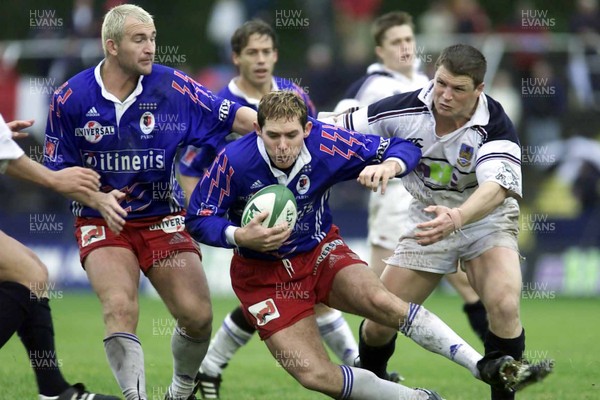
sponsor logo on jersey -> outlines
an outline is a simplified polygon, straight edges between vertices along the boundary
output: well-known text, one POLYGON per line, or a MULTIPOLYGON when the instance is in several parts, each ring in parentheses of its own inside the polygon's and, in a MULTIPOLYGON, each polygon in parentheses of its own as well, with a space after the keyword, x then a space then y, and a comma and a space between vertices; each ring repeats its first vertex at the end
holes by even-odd
POLYGON ((462 166, 463 167, 468 167, 471 163, 473 157, 474 151, 473 147, 468 145, 464 143, 462 143, 460 148, 459 153, 457 160, 458 165, 462 166))
POLYGON ((272 298, 260 302, 253 305, 248 308, 248 310, 256 319, 257 325, 261 326, 265 325, 270 321, 279 318, 280 314, 272 298))
POLYGON ((296 190, 298 194, 303 195, 307 193, 310 187, 310 180, 308 176, 304 174, 302 174, 299 179, 296 185, 296 190))
POLYGON ((141 131, 145 134, 149 134, 154 130, 155 122, 155 118, 154 116, 151 112, 147 111, 148 112, 143 113, 140 119, 140 127, 141 131))
POLYGON ((161 230, 167 233, 172 233, 184 231, 185 227, 185 220, 184 216, 178 215, 176 216, 168 216, 164 218, 161 222, 151 225, 149 228, 150 231, 154 231, 161 230))
POLYGON ((54 137, 50 136, 47 135, 45 139, 44 153, 44 157, 48 159, 48 160, 52 162, 56 162, 57 160, 57 156, 59 144, 59 139, 54 137))
POLYGON ((100 115, 97 111, 95 107, 91 107, 85 115, 87 117, 99 117, 100 115))
POLYGON ((100 241, 106 239, 106 234, 104 226, 83 226, 80 228, 81 236, 81 247, 85 247, 95 242, 100 241))
POLYGON ((114 126, 103 126, 96 121, 88 121, 83 128, 75 128, 75 136, 80 137, 84 137, 86 141, 92 143, 96 143, 100 141, 104 136, 109 135, 115 135, 115 130, 114 126))
POLYGON ((250 187, 251 190, 254 190, 263 187, 264 185, 260 180, 256 180, 250 187))
POLYGON ((224 99, 221 104, 219 108, 219 121, 223 121, 227 120, 231 106, 232 102, 228 99, 224 99))
POLYGON ((80 154, 83 164, 98 171, 102 171, 108 173, 128 173, 134 171, 165 171, 165 149, 149 148, 151 149, 135 149, 107 151, 84 151, 80 150, 80 154))

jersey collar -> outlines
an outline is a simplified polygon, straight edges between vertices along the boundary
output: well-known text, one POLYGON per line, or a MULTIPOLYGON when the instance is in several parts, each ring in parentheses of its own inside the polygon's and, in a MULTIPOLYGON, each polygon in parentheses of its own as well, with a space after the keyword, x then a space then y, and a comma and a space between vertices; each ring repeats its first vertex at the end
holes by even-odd
POLYGON ((126 100, 122 101, 112 94, 107 91, 102 80, 100 71, 101 67, 105 60, 104 59, 94 68, 94 75, 97 82, 101 89, 101 93, 104 98, 115 103, 121 104, 123 105, 131 103, 141 94, 143 90, 142 81, 144 77, 143 75, 140 75, 137 85, 134 91, 128 96, 126 100))
MULTIPOLYGON (((260 100, 252 97, 247 96, 238 86, 235 81, 238 78, 236 77, 229 82, 228 87, 229 91, 234 95, 238 97, 243 98, 247 103, 256 107, 257 109, 260 100)), ((275 78, 272 76, 272 91, 278 91, 280 90, 275 78)))

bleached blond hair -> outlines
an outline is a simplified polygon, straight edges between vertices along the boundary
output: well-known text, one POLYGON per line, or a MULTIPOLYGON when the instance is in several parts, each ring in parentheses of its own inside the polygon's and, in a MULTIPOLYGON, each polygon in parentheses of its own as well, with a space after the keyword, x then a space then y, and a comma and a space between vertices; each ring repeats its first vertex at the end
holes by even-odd
POLYGON ((131 17, 145 24, 153 24, 153 17, 149 13, 139 6, 131 4, 124 4, 111 8, 105 16, 102 26, 102 45, 105 56, 108 56, 108 52, 106 46, 106 41, 110 39, 119 44, 124 35, 124 27, 126 18, 131 17))

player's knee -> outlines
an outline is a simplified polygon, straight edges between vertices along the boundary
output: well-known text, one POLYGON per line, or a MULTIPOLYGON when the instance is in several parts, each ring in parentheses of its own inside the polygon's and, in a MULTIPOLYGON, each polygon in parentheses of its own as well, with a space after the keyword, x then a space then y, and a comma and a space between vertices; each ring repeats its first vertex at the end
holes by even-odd
POLYGON ((138 306, 137 299, 125 293, 118 292, 104 297, 102 300, 103 311, 105 323, 119 327, 123 329, 135 327, 137 323, 138 313, 138 306))
POLYGON ((22 259, 16 272, 17 273, 17 277, 16 281, 27 287, 39 297, 43 295, 43 293, 47 291, 48 283, 48 271, 46 267, 34 252, 27 248, 26 247, 22 254, 21 252, 22 259))
POLYGON ((286 370, 293 375, 300 384, 307 389, 324 393, 328 393, 333 391, 329 384, 332 380, 330 376, 330 372, 327 368, 323 368, 320 366, 314 366, 310 365, 309 360, 300 358, 295 358, 285 362, 292 361, 298 365, 292 366, 290 365, 286 367, 286 370))
POLYGON ((499 295, 492 301, 485 305, 490 320, 497 321, 505 321, 507 322, 519 319, 519 296, 515 295, 499 295))
POLYGON ((175 315, 174 316, 177 321, 177 325, 181 328, 185 330, 186 334, 193 337, 198 338, 210 337, 212 327, 213 315, 210 306, 198 309, 194 312, 190 311, 175 315))
POLYGON ((363 339, 367 344, 374 345, 384 344, 391 340, 396 332, 396 331, 390 328, 369 320, 365 320, 360 333, 363 339))

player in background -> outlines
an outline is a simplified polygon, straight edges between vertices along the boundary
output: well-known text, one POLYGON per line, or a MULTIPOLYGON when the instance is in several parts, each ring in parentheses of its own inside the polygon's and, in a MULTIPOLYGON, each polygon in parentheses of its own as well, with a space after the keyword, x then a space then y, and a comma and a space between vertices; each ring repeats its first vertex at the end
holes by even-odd
MULTIPOLYGON (((70 385, 64 378, 60 370, 55 347, 53 325, 48 295, 48 272, 46 267, 32 251, 21 243, 0 231, 0 349, 16 331, 27 351, 36 379, 40 400, 54 400, 92 398, 99 400, 117 400, 117 397, 88 392, 82 383, 70 385)), ((69 197, 76 193, 86 198, 97 191, 100 183, 98 174, 89 169, 74 167, 55 172, 51 171, 28 158, 20 147, 13 140, 13 130, 18 137, 18 131, 32 125, 33 121, 14 121, 6 124, 0 114, 0 173, 5 173, 10 176, 30 181, 69 197)), ((107 197, 120 195, 117 193, 99 195, 107 197)))
MULTIPOLYGON (((307 94, 295 83, 288 79, 274 76, 273 72, 278 56, 278 42, 276 33, 270 25, 260 20, 253 20, 245 23, 235 31, 231 38, 232 56, 233 64, 239 69, 239 75, 231 80, 229 84, 220 91, 217 95, 243 105, 256 109, 261 98, 269 92, 282 90, 291 91, 299 95, 305 103, 310 117, 316 117, 315 107, 307 94)), ((256 330, 245 318, 241 307, 237 307, 225 317, 222 325, 215 334, 197 377, 199 390, 203 398, 218 398, 223 369, 229 363, 235 352, 249 341, 256 330)), ((344 364, 352 365, 358 355, 358 346, 351 330, 340 311, 316 304, 317 322, 322 338, 344 364)), ((207 157, 205 153, 211 149, 201 149, 198 155, 193 156, 198 149, 189 146, 180 163, 180 181, 188 200, 206 169, 214 158, 207 157), (189 162, 192 156, 194 161, 189 162)))
MULTIPOLYGON (((389 258, 381 279, 388 289, 404 300, 422 304, 445 274, 456 272, 458 262, 466 270, 470 283, 480 297, 488 313, 489 330, 484 340, 485 356, 478 364, 481 376, 489 381, 488 368, 497 360, 508 357, 521 360, 525 347, 525 333, 519 315, 521 288, 521 274, 517 241, 519 208, 516 198, 521 198, 521 150, 514 126, 499 103, 483 93, 486 60, 478 50, 471 46, 459 44, 444 49, 435 64, 435 78, 421 90, 392 96, 348 114, 333 119, 347 128, 379 133, 383 137, 400 137, 420 144, 423 155, 417 168, 403 179, 406 187, 413 195, 408 218, 393 257, 389 258)), ((362 325, 360 353, 362 367, 381 374, 393 352, 396 331, 376 321, 368 320, 362 325)), ((524 365, 522 381, 511 388, 518 389, 543 378, 552 370, 552 362, 543 360, 535 365, 524 365)), ((515 393, 502 385, 493 385, 491 399, 514 399, 515 393)))
MULTIPOLYGON (((342 112, 352 107, 363 107, 390 96, 420 89, 429 83, 429 78, 419 70, 419 60, 417 56, 412 16, 405 12, 396 11, 382 15, 373 22, 372 35, 376 45, 375 52, 380 61, 369 66, 367 74, 350 86, 344 99, 339 102, 334 112, 342 112)), ((386 265, 384 260, 392 256, 397 244, 399 234, 408 217, 408 208, 412 197, 399 179, 392 179, 384 196, 379 193, 372 193, 369 200, 368 239, 370 246, 370 265, 380 277, 386 265)), ((483 341, 487 332, 488 321, 483 304, 469 283, 465 272, 459 269, 456 273, 445 275, 448 281, 464 300, 463 310, 467 315, 470 325, 477 335, 483 341)))
MULTIPOLYGON (((352 132, 308 118, 305 103, 295 93, 280 91, 264 95, 259 105, 256 135, 247 135, 224 148, 192 195, 185 228, 199 241, 214 246, 235 249, 230 271, 232 285, 248 320, 252 321, 274 357, 304 387, 341 399, 442 399, 437 394, 421 389, 412 389, 380 378, 366 369, 332 363, 320 341, 314 314, 314 304, 322 302, 342 311, 368 316, 395 331, 400 331, 428 350, 438 353, 467 368, 474 376, 478 377, 477 363, 482 357, 437 317, 419 305, 406 303, 388 291, 374 272, 347 247, 333 222, 328 203, 330 187, 338 182, 355 179, 370 189, 385 191, 389 179, 395 176, 404 176, 418 164, 421 150, 408 141, 352 132), (261 223, 269 214, 263 211, 244 227, 240 227, 241 214, 249 198, 261 188, 272 184, 282 184, 292 191, 297 202, 298 220, 292 230, 284 224, 265 229, 261 223)), ((510 358, 496 361, 494 378, 500 379, 502 372, 522 370, 522 366, 510 358)), ((520 377, 506 376, 510 382, 520 377)))
POLYGON ((193 398, 194 379, 207 350, 211 334, 212 312, 208 287, 196 245, 184 228, 184 211, 173 195, 180 190, 175 179, 174 159, 178 148, 192 144, 198 146, 217 146, 229 132, 247 133, 252 130, 255 111, 218 97, 180 71, 154 64, 156 29, 151 15, 138 6, 125 4, 111 9, 105 16, 102 28, 102 38, 105 57, 96 67, 88 69, 73 77, 56 91, 51 101, 46 133, 45 160, 47 166, 56 171, 72 166, 86 166, 99 173, 102 193, 116 189, 125 193, 125 197, 98 212, 84 205, 78 195, 70 208, 76 217, 76 234, 82 264, 102 306, 106 332, 104 345, 108 361, 126 400, 147 399, 142 345, 136 334, 138 319, 138 287, 141 270, 154 286, 177 323, 171 339, 173 359, 173 378, 165 396, 166 400, 193 398), (119 227, 109 230, 116 218, 111 212, 122 207, 128 215, 118 220, 119 227), (165 124, 172 116, 177 118, 177 124, 165 124))

